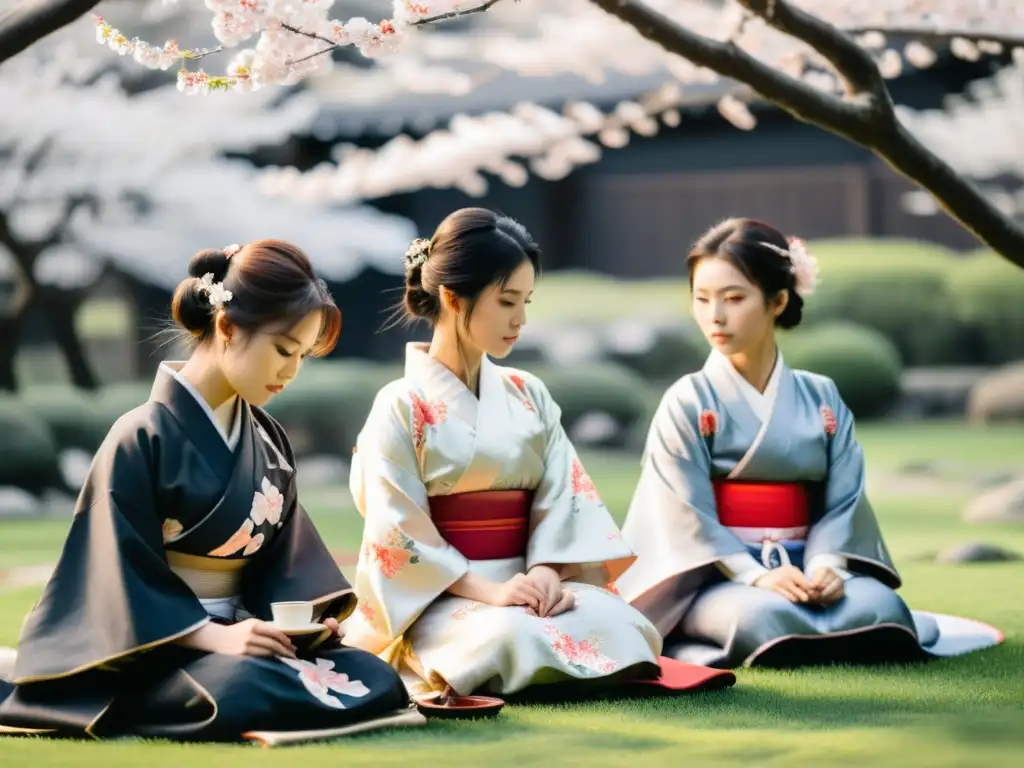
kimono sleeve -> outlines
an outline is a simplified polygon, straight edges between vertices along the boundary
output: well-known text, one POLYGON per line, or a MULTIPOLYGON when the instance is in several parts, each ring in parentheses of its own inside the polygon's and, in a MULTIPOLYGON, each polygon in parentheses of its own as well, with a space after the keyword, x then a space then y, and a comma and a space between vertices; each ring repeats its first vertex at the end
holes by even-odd
MULTIPOLYGON (((672 386, 662 398, 650 427, 641 466, 641 473, 623 528, 624 537, 637 554, 638 560, 617 582, 621 595, 631 602, 671 580, 716 565, 729 576, 745 581, 757 564, 737 537, 719 522, 711 474, 711 456, 708 444, 698 431, 698 419, 702 408, 699 394, 689 377, 672 386)), ((705 573, 695 583, 702 581, 705 573)))
POLYGON ((348 634, 354 644, 377 653, 404 633, 428 606, 469 571, 469 562, 459 551, 445 541, 431 519, 427 491, 421 475, 411 429, 412 413, 408 399, 399 392, 384 390, 378 397, 358 440, 350 474, 350 488, 357 508, 365 519, 363 538, 355 577, 355 587, 359 600, 358 624, 348 634))
POLYGON ((114 663, 123 665, 136 655, 186 636, 208 622, 209 616, 188 586, 170 569, 164 554, 157 460, 160 451, 181 451, 172 428, 150 412, 142 417, 133 412, 116 423, 95 456, 77 503, 75 513, 57 565, 22 629, 13 682, 23 684, 67 676, 114 663))
MULTIPOLYGON (((249 613, 265 621, 272 618, 270 604, 279 601, 309 601, 314 603, 316 620, 331 617, 342 621, 352 613, 356 602, 354 592, 317 530, 315 525, 299 501, 297 472, 292 471, 285 493, 284 524, 270 546, 244 572, 242 602, 249 613)), ((286 434, 279 424, 263 411, 259 415, 268 434, 291 468, 296 466, 294 454, 286 434)))
POLYGON ((823 516, 809 527, 804 560, 821 562, 824 556, 844 558, 849 570, 869 574, 892 588, 900 587, 901 580, 885 545, 877 519, 866 494, 865 464, 862 448, 855 436, 854 417, 831 380, 826 380, 824 400, 821 409, 829 457, 823 516))
POLYGON ((530 531, 527 549, 527 569, 537 565, 559 566, 562 577, 606 587, 635 560, 634 552, 625 544, 619 529, 582 464, 561 423, 561 410, 539 378, 523 374, 545 429, 543 477, 535 491, 531 510, 530 531))

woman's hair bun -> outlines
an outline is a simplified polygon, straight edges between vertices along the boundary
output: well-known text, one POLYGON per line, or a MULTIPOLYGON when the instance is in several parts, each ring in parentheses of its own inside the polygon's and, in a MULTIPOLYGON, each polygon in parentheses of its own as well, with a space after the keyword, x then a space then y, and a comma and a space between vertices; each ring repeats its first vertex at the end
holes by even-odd
POLYGON ((188 270, 189 276, 201 279, 205 274, 212 273, 214 282, 222 282, 226 277, 230 261, 226 252, 221 249, 204 249, 196 253, 191 259, 188 270))

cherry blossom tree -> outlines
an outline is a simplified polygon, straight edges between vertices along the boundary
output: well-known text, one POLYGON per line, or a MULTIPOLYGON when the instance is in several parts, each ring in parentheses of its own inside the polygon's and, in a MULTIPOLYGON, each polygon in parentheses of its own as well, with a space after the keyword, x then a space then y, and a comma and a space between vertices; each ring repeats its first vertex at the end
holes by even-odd
MULTIPOLYGON (((1024 43, 1024 5, 1017 0, 877 0, 859 4, 841 0, 600 0, 394 0, 390 17, 374 23, 361 16, 343 21, 329 18, 334 0, 205 0, 220 46, 188 50, 173 42, 157 46, 132 37, 103 20, 96 27, 99 40, 146 66, 164 70, 178 65, 178 89, 191 93, 292 84, 330 69, 334 50, 351 46, 373 59, 402 58, 407 50, 428 51, 437 35, 419 34, 416 28, 464 16, 496 17, 522 37, 518 45, 506 35, 489 36, 483 45, 462 45, 464 64, 486 63, 537 76, 565 72, 600 74, 603 69, 662 66, 678 84, 724 78, 738 87, 723 96, 718 109, 739 128, 750 129, 756 123, 746 103, 752 98, 766 99, 796 117, 865 147, 933 196, 941 206, 992 249, 1024 268, 1024 230, 902 123, 885 82, 906 67, 927 67, 936 60, 935 48, 946 45, 960 57, 1002 56, 1024 43), (235 54, 223 76, 184 66, 229 50, 235 54), (887 45, 887 35, 906 41, 899 48, 887 45)), ((653 131, 659 119, 671 125, 679 117, 663 95, 651 104, 625 104, 612 115, 600 115, 586 105, 574 105, 562 116, 526 105, 506 114, 459 120, 448 131, 416 145, 402 137, 375 157, 355 153, 341 162, 333 176, 322 170, 305 181, 289 175, 275 179, 276 188, 310 182, 342 199, 421 185, 425 155, 447 153, 458 165, 453 182, 465 188, 479 187, 479 171, 489 171, 514 184, 528 171, 512 158, 527 157, 532 171, 552 178, 595 156, 594 136, 605 146, 621 145, 631 132, 653 131)), ((466 72, 454 81, 466 88, 466 72)))
POLYGON ((199 248, 270 236, 291 238, 308 248, 317 270, 340 281, 362 265, 393 260, 395 272, 414 230, 410 221, 362 207, 274 200, 256 192, 256 168, 247 162, 224 159, 225 152, 246 153, 258 146, 279 145, 295 133, 308 130, 318 111, 314 96, 273 89, 216 100, 183 100, 171 83, 130 95, 123 76, 94 44, 81 48, 74 24, 0 67, 0 101, 5 105, 0 127, 0 262, 15 290, 0 309, 0 389, 17 390, 14 363, 26 318, 35 308, 46 321, 66 360, 71 379, 79 388, 94 389, 99 383, 74 327, 75 315, 108 264, 143 281, 171 289, 182 276, 186 257, 199 248))
MULTIPOLYGON (((1024 133, 1024 55, 1018 64, 999 70, 994 76, 973 82, 966 93, 949 97, 944 108, 917 112, 904 109, 898 109, 900 119, 931 151, 947 160, 956 171, 978 182, 982 191, 993 205, 1008 216, 1024 218, 1024 150, 1020 138, 1024 133)), ((934 199, 924 191, 918 190, 904 194, 904 208, 919 215, 935 215, 939 209, 934 199)))

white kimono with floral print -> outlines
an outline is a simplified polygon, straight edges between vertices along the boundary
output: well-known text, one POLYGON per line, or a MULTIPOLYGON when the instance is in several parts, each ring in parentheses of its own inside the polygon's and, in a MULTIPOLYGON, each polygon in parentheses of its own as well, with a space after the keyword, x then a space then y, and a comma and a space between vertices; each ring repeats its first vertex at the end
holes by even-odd
POLYGON ((651 624, 607 587, 634 559, 560 424, 560 410, 541 381, 529 373, 495 365, 485 357, 480 370, 479 401, 455 374, 427 354, 424 345, 410 344, 407 353, 405 376, 381 390, 357 443, 349 485, 366 523, 354 584, 360 603, 346 627, 346 643, 380 654, 398 668, 413 695, 451 687, 462 695, 478 690, 509 694, 535 684, 578 679, 617 679, 657 663, 662 640, 651 624), (471 561, 445 541, 430 518, 429 496, 506 489, 534 490, 526 557, 471 561), (554 618, 535 618, 522 607, 495 607, 451 595, 447 589, 469 571, 500 582, 537 564, 560 566, 563 579, 575 593, 576 607, 554 618))

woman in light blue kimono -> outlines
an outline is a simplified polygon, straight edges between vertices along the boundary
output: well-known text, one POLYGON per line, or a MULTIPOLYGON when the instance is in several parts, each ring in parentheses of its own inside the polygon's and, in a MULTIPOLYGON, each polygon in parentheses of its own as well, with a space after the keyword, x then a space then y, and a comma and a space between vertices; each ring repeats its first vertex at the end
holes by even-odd
POLYGON ((621 594, 653 622, 665 638, 665 654, 678 660, 717 667, 790 666, 819 663, 904 661, 961 654, 1003 642, 1000 631, 969 619, 911 611, 895 591, 901 584, 865 491, 864 458, 854 435, 854 422, 832 379, 786 366, 775 342, 775 329, 794 327, 800 322, 804 298, 814 289, 817 267, 800 239, 788 240, 771 226, 747 219, 732 219, 719 224, 698 241, 688 259, 694 316, 713 348, 703 370, 680 378, 664 395, 649 432, 639 481, 622 533, 638 559, 616 582, 621 594))

